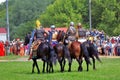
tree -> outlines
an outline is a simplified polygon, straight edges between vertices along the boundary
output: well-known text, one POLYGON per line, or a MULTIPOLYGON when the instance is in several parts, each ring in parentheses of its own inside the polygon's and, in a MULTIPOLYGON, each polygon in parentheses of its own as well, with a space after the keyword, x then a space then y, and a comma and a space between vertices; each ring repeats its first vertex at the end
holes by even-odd
POLYGON ((40 20, 41 19, 44 26, 46 26, 46 27, 51 25, 54 24, 59 27, 64 27, 69 25, 70 21, 73 21, 77 23, 79 22, 83 22, 82 15, 84 13, 81 13, 85 11, 82 9, 86 7, 83 5, 79 5, 81 4, 85 2, 86 1, 74 0, 57 0, 54 2, 55 3, 47 7, 47 11, 46 9, 45 13, 44 13, 40 16, 40 20))

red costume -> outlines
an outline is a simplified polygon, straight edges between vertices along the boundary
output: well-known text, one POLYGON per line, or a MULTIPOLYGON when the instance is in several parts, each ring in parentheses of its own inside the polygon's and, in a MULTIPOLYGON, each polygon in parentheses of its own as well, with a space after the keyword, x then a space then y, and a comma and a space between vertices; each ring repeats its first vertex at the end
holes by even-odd
POLYGON ((5 52, 4 45, 1 41, 0 43, 0 56, 5 56, 5 52))

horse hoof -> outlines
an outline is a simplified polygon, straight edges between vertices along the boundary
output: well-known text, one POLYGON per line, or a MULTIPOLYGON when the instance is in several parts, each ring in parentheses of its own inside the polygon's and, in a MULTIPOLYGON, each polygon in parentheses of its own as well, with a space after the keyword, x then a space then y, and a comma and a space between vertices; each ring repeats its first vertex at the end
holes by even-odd
POLYGON ((71 70, 68 70, 68 72, 71 72, 71 70))
POLYGON ((95 67, 93 70, 97 70, 95 67))
POLYGON ((85 70, 88 72, 90 70, 85 70))
POLYGON ((52 74, 54 72, 52 69, 52 74))
MULTIPOLYGON (((42 70, 42 73, 46 73, 45 72, 45 70, 42 70)), ((46 72, 48 72, 48 70, 46 70, 46 72)))
POLYGON ((60 71, 63 72, 63 70, 60 71))
POLYGON ((34 72, 35 71, 32 71, 32 75, 34 72))
POLYGON ((80 68, 80 71, 83 71, 83 68, 80 68))

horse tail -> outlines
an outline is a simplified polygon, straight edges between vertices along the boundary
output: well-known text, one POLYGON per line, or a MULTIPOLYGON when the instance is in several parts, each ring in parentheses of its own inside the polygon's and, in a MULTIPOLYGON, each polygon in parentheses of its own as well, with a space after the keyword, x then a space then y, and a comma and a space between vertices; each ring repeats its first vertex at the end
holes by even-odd
POLYGON ((57 62, 57 55, 53 47, 51 45, 50 47, 50 60, 55 66, 57 62))
POLYGON ((91 62, 89 57, 89 53, 87 49, 87 48, 84 43, 80 45, 81 49, 81 53, 83 53, 84 58, 85 56, 85 61, 89 64, 91 65, 91 62))
POLYGON ((63 48, 65 58, 67 58, 68 62, 71 62, 71 58, 70 53, 68 47, 64 45, 63 48))
POLYGON ((95 54, 93 54, 100 63, 102 63, 102 62, 99 56, 99 53, 96 47, 92 44, 90 45, 93 45, 93 53, 95 54))
POLYGON ((94 55, 99 62, 102 63, 101 59, 100 58, 98 53, 95 53, 94 55))

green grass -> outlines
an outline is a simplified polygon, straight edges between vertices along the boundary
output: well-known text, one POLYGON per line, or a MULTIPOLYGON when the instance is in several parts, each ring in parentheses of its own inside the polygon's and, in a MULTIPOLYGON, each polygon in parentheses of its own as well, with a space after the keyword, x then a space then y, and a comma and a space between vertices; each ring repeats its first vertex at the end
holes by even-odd
POLYGON ((8 56, 0 56, 0 60, 14 60, 20 57, 21 56, 16 55, 12 55, 12 54, 8 56))
MULTIPOLYGON (((57 65, 54 65, 54 73, 43 73, 37 74, 37 71, 35 67, 35 73, 33 74, 31 74, 32 65, 32 61, 22 62, 0 62, 0 80, 120 80, 120 58, 102 58, 102 62, 103 62, 102 64, 97 61, 96 62, 96 66, 97 70, 93 70, 91 64, 89 72, 86 71, 86 65, 84 61, 83 66, 83 70, 84 68, 83 72, 78 72, 77 69, 78 65, 76 61, 74 59, 72 66, 72 72, 67 72, 68 66, 68 62, 65 67, 65 72, 61 73, 60 71, 59 73, 59 67, 60 69, 58 62, 57 65)), ((42 73, 42 62, 40 61, 38 61, 39 67, 42 73)))
MULTIPOLYGON (((0 60, 15 60, 19 58, 21 58, 21 56, 12 54, 8 55, 10 56, 0 56, 0 60)), ((28 56, 22 56, 22 58, 28 58, 28 56)))

